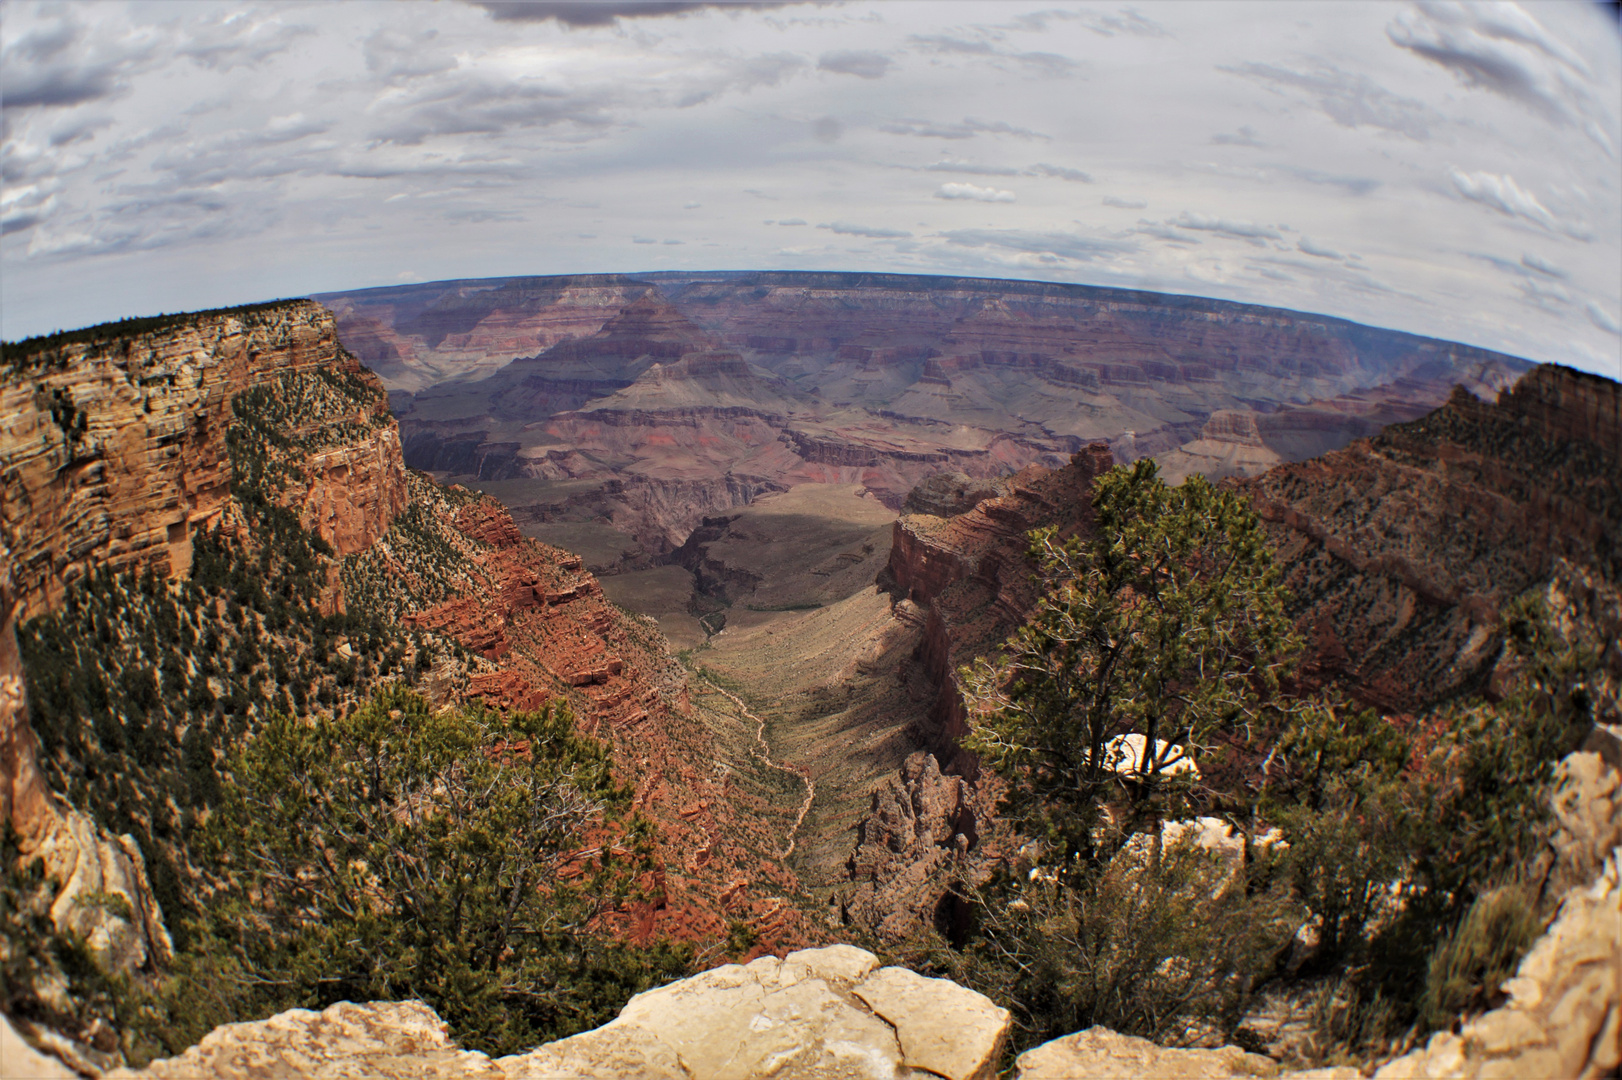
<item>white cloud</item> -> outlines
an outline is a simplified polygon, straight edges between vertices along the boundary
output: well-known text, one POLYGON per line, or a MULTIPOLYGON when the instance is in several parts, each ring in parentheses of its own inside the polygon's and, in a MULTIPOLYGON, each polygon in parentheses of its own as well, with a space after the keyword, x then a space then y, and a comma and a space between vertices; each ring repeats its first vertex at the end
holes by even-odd
POLYGON ((1410 5, 1404 23, 1385 7, 1243 0, 1132 10, 1012 9, 1002 0, 906 5, 869 0, 765 6, 665 3, 570 0, 492 10, 463 3, 286 0, 1 0, 0 322, 7 337, 127 315, 391 282, 405 265, 424 279, 636 269, 636 254, 662 269, 760 266, 1022 276, 1185 291, 1334 315, 1570 363, 1616 352, 1613 321, 1622 292, 1622 177, 1603 147, 1621 142, 1622 60, 1615 26, 1584 5, 1410 5), (964 198, 931 199, 944 181, 968 181, 964 198), (802 246, 783 255, 781 226, 801 229, 802 246))
POLYGON ((1451 71, 1466 86, 1485 90, 1517 102, 1550 121, 1581 128, 1610 155, 1615 148, 1604 127, 1615 125, 1615 115, 1596 91, 1593 69, 1577 51, 1548 31, 1532 13, 1514 3, 1470 4, 1429 0, 1413 10, 1400 12, 1387 28, 1387 36, 1396 45, 1451 71))
POLYGON ((1584 305, 1586 313, 1595 326, 1613 335, 1622 335, 1622 323, 1617 318, 1606 311, 1598 302, 1591 300, 1584 305))
POLYGON ((1010 166, 983 165, 965 161, 943 160, 924 166, 924 171, 961 173, 974 175, 993 176, 1009 176, 1020 175, 1020 170, 1010 166))
POLYGON ((1184 212, 1172 223, 1180 228, 1216 233, 1257 243, 1267 239, 1278 240, 1282 238, 1282 234, 1277 227, 1261 225, 1248 221, 1219 218, 1201 214, 1184 212))
POLYGON ((1345 257, 1341 253, 1330 248, 1321 246, 1313 242, 1307 237, 1302 236, 1297 244, 1297 248, 1304 253, 1315 257, 1338 260, 1345 257))
POLYGON ((1353 128, 1366 126, 1382 129, 1420 141, 1428 140, 1439 116, 1436 110, 1422 101, 1387 90, 1366 73, 1350 72, 1321 59, 1305 68, 1256 62, 1219 66, 1220 70, 1252 79, 1282 94, 1312 102, 1338 125, 1353 128))
POLYGON ((1136 245, 1116 239, 1070 233, 1021 230, 964 229, 946 232, 940 235, 952 245, 974 248, 999 248, 1021 253, 1088 263, 1136 251, 1136 245))
POLYGON ((1522 255, 1520 262, 1522 266, 1552 278, 1565 279, 1568 275, 1562 269, 1534 254, 1528 253, 1522 255))
POLYGON ((893 239, 908 238, 914 235, 909 231, 867 226, 842 222, 818 224, 817 228, 828 230, 836 234, 878 239, 893 239))
POLYGON ((1009 136, 1022 139, 1049 139, 1048 135, 1003 121, 984 121, 966 116, 961 122, 939 122, 920 119, 905 119, 886 121, 879 124, 877 129, 887 133, 932 138, 953 139, 967 139, 983 134, 1009 136))
POLYGON ((1032 175, 1051 177, 1072 182, 1089 183, 1094 182, 1092 176, 1084 171, 1072 168, 1044 163, 1039 163, 1026 170, 1027 174, 1032 175))
POLYGON ((1016 198, 1014 192, 975 185, 970 183, 945 183, 935 193, 935 197, 948 200, 971 200, 996 203, 1013 203, 1016 198))
POLYGON ((891 59, 881 53, 863 50, 840 50, 821 54, 817 64, 818 69, 834 73, 850 75, 869 80, 875 80, 883 77, 892 65, 891 59))
POLYGON ((1561 232, 1576 239, 1588 239, 1592 233, 1581 221, 1559 219, 1534 194, 1520 186, 1513 176, 1482 171, 1467 173, 1450 166, 1448 175, 1455 189, 1465 198, 1486 206, 1506 216, 1531 222, 1553 232, 1561 232))

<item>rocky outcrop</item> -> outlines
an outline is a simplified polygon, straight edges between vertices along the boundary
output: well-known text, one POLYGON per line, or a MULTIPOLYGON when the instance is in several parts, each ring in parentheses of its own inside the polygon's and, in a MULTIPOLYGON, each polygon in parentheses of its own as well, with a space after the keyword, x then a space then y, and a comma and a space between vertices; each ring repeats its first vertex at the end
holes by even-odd
POLYGON ((181 1057, 158 1062, 138 1073, 116 1072, 113 1077, 149 1076, 163 1080, 366 1076, 389 1080, 465 1077, 498 1080, 752 1080, 864 1080, 877 1076, 929 1075, 947 1080, 992 1080, 1009 1030, 1010 1014, 976 992, 900 968, 880 968, 874 955, 847 944, 725 966, 637 996, 607 1025, 524 1053, 495 1060, 454 1047, 435 1013, 421 1004, 335 1005, 320 1013, 296 1009, 264 1021, 223 1026, 181 1057))
POLYGON ((1221 410, 1213 413, 1202 428, 1199 437, 1158 458, 1162 478, 1168 483, 1180 483, 1189 476, 1198 473, 1213 481, 1232 476, 1254 476, 1282 462, 1281 456, 1265 444, 1254 413, 1247 411, 1221 410))
POLYGON ((1239 1076, 1271 1077, 1275 1080, 1360 1080, 1362 1073, 1351 1066, 1281 1073, 1273 1060, 1229 1046, 1214 1049, 1161 1047, 1143 1038, 1123 1035, 1102 1027, 1095 1027, 1050 1041, 1021 1054, 1016 1062, 1014 1080, 1209 1080, 1227 1080, 1239 1076))
POLYGON ((901 510, 906 514, 925 514, 938 517, 953 517, 970 510, 986 499, 1006 494, 1007 486, 1005 481, 990 479, 977 480, 959 472, 945 472, 928 478, 908 493, 901 510))
POLYGON ((958 750, 955 741, 967 732, 965 713, 954 682, 958 666, 990 651, 1029 616, 1038 598, 1028 559, 1028 532, 1035 527, 1056 526, 1067 536, 1091 527, 1091 483, 1114 464, 1113 452, 1107 444, 1097 443, 1074 455, 1069 465, 1059 470, 1029 469, 1006 479, 1007 494, 979 501, 972 509, 949 519, 917 514, 904 516, 895 523, 891 555, 882 583, 926 610, 924 640, 919 650, 927 670, 940 689, 928 729, 917 733, 927 748, 935 752, 946 771, 977 777, 978 763, 958 750))
POLYGON ((83 934, 109 967, 126 971, 166 957, 170 945, 138 845, 129 835, 114 836, 97 826, 94 806, 69 807, 44 779, 27 713, 15 629, 59 604, 69 584, 93 571, 150 569, 167 578, 183 575, 191 566, 193 535, 221 522, 238 527, 228 508, 234 478, 226 441, 240 396, 274 381, 318 374, 345 382, 357 392, 336 408, 341 412, 280 433, 310 446, 285 474, 281 498, 341 556, 370 546, 406 506, 405 478, 398 437, 380 385, 340 346, 332 318, 314 303, 295 301, 246 309, 144 320, 10 345, 0 389, 0 465, 5 494, 0 504, 0 548, 5 554, 0 672, 0 810, 18 831, 24 858, 40 857, 61 886, 50 912, 58 928, 83 934))
POLYGON ((1436 1032, 1423 1048, 1383 1065, 1375 1074, 1376 1080, 1484 1080, 1488 1078, 1539 1077, 1594 1080, 1615 1075, 1622 1064, 1622 848, 1613 850, 1596 882, 1568 893, 1553 924, 1520 962, 1516 975, 1503 985, 1510 999, 1504 1006, 1470 1020, 1456 1031, 1436 1032))
POLYGON ((417 1001, 358 1005, 339 1003, 319 1012, 297 1008, 265 1020, 221 1026, 179 1057, 157 1061, 139 1072, 122 1069, 106 1074, 110 1080, 142 1076, 165 1080, 267 1080, 290 1077, 330 1080, 363 1076, 386 1080, 449 1080, 457 1078, 500 1080, 506 1075, 483 1054, 461 1050, 449 1039, 446 1026, 432 1009, 417 1001))
POLYGON ((122 570, 150 566, 161 574, 179 574, 189 567, 193 534, 217 522, 232 487, 226 440, 235 395, 279 377, 326 369, 370 384, 376 391, 356 426, 366 432, 350 444, 324 446, 307 461, 305 489, 289 493, 312 526, 342 554, 362 549, 376 539, 404 506, 404 476, 397 430, 391 423, 368 423, 388 416, 382 387, 340 346, 332 316, 312 302, 293 301, 254 309, 171 317, 150 329, 92 339, 70 334, 8 346, 8 366, 0 380, 0 475, 4 480, 0 525, 14 562, 15 587, 25 619, 59 603, 65 583, 96 567, 122 570))
MULTIPOLYGON (((1502 603, 1559 575, 1576 591, 1615 588, 1622 577, 1622 503, 1615 479, 1622 471, 1622 384, 1556 366, 1543 366, 1489 404, 1461 388, 1437 411, 1312 461, 1283 466, 1240 484, 1266 522, 1312 652, 1309 678, 1338 680, 1367 702, 1392 711, 1411 711, 1455 693, 1486 689, 1498 653, 1497 618, 1502 603)), ((1622 672, 1622 653, 1612 646, 1612 667, 1622 672)))
POLYGON ((22 1080, 76 1080, 80 1075, 66 1066, 58 1059, 41 1053, 18 1032, 8 1017, 0 1014, 0 1064, 4 1064, 6 1076, 14 1076, 22 1080))
POLYGON ((634 998, 609 1025, 498 1063, 513 1080, 558 1080, 589 1077, 685 1080, 694 1076, 739 1080, 758 1077, 854 1079, 918 1069, 951 1080, 991 1080, 1008 1030, 1010 1015, 982 996, 945 980, 925 978, 901 968, 880 968, 874 955, 847 945, 790 953, 787 958, 763 957, 746 966, 728 965, 634 998))
POLYGON ((40 767, 38 739, 29 724, 24 674, 15 633, 20 605, 13 591, 6 548, 0 540, 0 818, 16 829, 23 857, 43 859, 47 873, 61 884, 49 910, 55 927, 81 936, 103 964, 114 971, 129 971, 168 959, 172 945, 157 902, 153 897, 142 852, 131 837, 111 835, 86 814, 69 806, 49 785, 40 767))
POLYGON ((871 928, 884 937, 897 941, 932 925, 950 938, 960 932, 959 918, 967 913, 954 900, 950 885, 981 885, 990 874, 993 861, 980 846, 980 824, 995 810, 995 798, 960 776, 943 775, 934 756, 920 751, 908 757, 898 776, 887 778, 873 794, 870 812, 858 823, 858 841, 847 866, 854 886, 835 895, 842 922, 871 928))
POLYGON ((970 509, 949 518, 923 514, 903 515, 894 525, 890 557, 880 580, 912 623, 922 619, 924 631, 916 653, 925 677, 934 685, 934 704, 908 734, 927 751, 915 754, 874 792, 871 808, 859 823, 857 845, 848 863, 851 884, 834 895, 840 920, 898 939, 929 923, 950 937, 962 930, 966 913, 955 900, 953 885, 982 883, 999 854, 980 846, 980 835, 992 819, 998 794, 993 780, 981 776, 977 758, 959 747, 958 740, 968 732, 967 717, 954 677, 959 666, 993 650, 1034 611, 1039 595, 1028 557, 1028 530, 1051 524, 1068 536, 1090 528, 1092 482, 1114 464, 1111 447, 1100 442, 1076 454, 1067 467, 1051 471, 1033 467, 997 482, 1004 494, 975 499, 970 509))

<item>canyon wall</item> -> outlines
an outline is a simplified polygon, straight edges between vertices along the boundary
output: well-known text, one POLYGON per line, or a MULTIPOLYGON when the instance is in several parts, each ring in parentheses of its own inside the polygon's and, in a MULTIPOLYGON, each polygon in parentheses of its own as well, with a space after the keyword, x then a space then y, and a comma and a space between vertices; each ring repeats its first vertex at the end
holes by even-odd
POLYGON ((856 842, 847 863, 850 884, 836 891, 831 902, 842 924, 857 925, 894 941, 931 926, 950 937, 961 930, 967 911, 949 894, 952 881, 982 883, 1009 853, 986 842, 1001 790, 994 775, 982 774, 977 756, 958 745, 969 730, 968 716, 955 682, 958 667, 991 653, 1033 613, 1040 594, 1026 536, 1031 529, 1053 525, 1065 538, 1092 528, 1091 489, 1095 480, 1115 464, 1110 446, 1099 442, 1075 454, 1067 466, 1053 471, 1034 466, 976 491, 973 482, 934 484, 915 494, 911 502, 960 511, 950 516, 910 513, 895 521, 889 560, 879 579, 901 609, 924 624, 916 652, 925 677, 934 688, 933 700, 908 733, 919 750, 873 791, 870 807, 856 826, 856 842))
POLYGON ((1063 469, 1030 468, 1001 482, 1007 493, 979 500, 965 512, 947 518, 909 513, 895 523, 891 554, 882 583, 927 611, 921 654, 929 674, 941 688, 927 730, 918 732, 924 745, 939 757, 945 771, 973 778, 979 775, 978 762, 956 744, 967 731, 966 715, 954 681, 957 667, 991 651, 1030 616, 1040 595, 1033 577, 1027 534, 1034 528, 1056 526, 1064 538, 1091 528, 1091 484, 1115 464, 1109 445, 1096 443, 1074 455, 1063 469))
MULTIPOLYGON (((1604 594, 1622 582, 1622 500, 1616 485, 1622 470, 1622 385, 1598 376, 1546 364, 1489 402, 1460 388, 1435 412, 1314 460, 1281 466, 1240 484, 1266 522, 1294 601, 1294 614, 1310 645, 1309 679, 1338 681, 1367 703, 1392 711, 1411 711, 1458 693, 1488 690, 1500 640, 1497 625, 1503 603, 1557 577, 1573 603, 1604 604, 1604 594)), ((1622 673, 1622 651, 1612 644, 1609 664, 1622 673)))
POLYGON ((725 935, 729 922, 748 921, 765 948, 793 948, 817 936, 799 911, 782 897, 798 883, 778 849, 789 822, 756 795, 736 769, 716 767, 738 749, 721 743, 691 699, 687 677, 652 621, 616 609, 578 556, 522 536, 505 506, 457 487, 444 489, 412 473, 412 525, 403 523, 345 569, 349 590, 356 597, 384 587, 395 600, 392 609, 405 629, 450 637, 478 655, 456 695, 502 709, 536 709, 555 699, 570 702, 579 731, 611 743, 616 773, 635 788, 633 808, 655 825, 656 871, 642 883, 647 896, 609 919, 618 930, 637 940, 663 936, 709 941, 725 935), (441 565, 458 567, 459 587, 437 598, 414 551, 440 546, 457 554, 441 556, 441 565))
MULTIPOLYGON (((565 699, 583 732, 613 742, 615 771, 635 787, 635 809, 651 822, 655 859, 636 901, 605 916, 605 928, 633 939, 672 936, 713 941, 746 922, 764 948, 790 949, 816 936, 788 897, 799 887, 781 854, 801 800, 757 782, 750 749, 722 745, 654 624, 615 609, 576 556, 526 538, 500 503, 407 471, 382 386, 339 344, 330 316, 310 302, 121 323, 8 346, 1 455, 6 480, 0 570, 0 807, 17 832, 22 857, 44 859, 56 927, 83 935, 106 966, 121 970, 159 968, 173 948, 164 919, 195 914, 206 893, 187 842, 218 800, 230 750, 271 714, 349 709, 380 684, 402 679, 440 705, 480 700, 497 709, 530 709, 565 699)), ((83 1027, 60 1030, 61 1045, 94 1062, 83 1027)), ((55 1014, 47 1001, 30 1014, 47 1027, 55 1014)))
POLYGON ((991 479, 1036 463, 1055 468, 1092 440, 1106 440, 1123 460, 1159 454, 1177 474, 1253 475, 1280 461, 1302 460, 1440 405, 1456 382, 1491 394, 1530 367, 1514 357, 1308 314, 1194 298, 1046 283, 896 275, 763 272, 444 282, 326 296, 351 347, 374 361, 392 391, 413 466, 489 481, 525 479, 590 483, 601 495, 591 510, 503 489, 514 510, 543 521, 608 520, 656 555, 680 544, 697 521, 656 500, 626 497, 635 485, 716 484, 733 477, 768 491, 803 483, 860 483, 896 510, 915 485, 943 470, 991 479))
POLYGON ((334 312, 343 328, 345 344, 392 389, 419 390, 447 380, 489 375, 516 356, 528 355, 566 340, 591 336, 623 306, 650 290, 647 284, 614 275, 577 275, 547 278, 488 279, 399 286, 344 293, 319 294, 313 298, 334 312))
POLYGON ((405 482, 398 438, 378 385, 340 345, 329 313, 304 300, 229 311, 140 321, 8 345, 0 393, 0 554, 0 608, 0 813, 16 828, 22 855, 40 858, 60 885, 50 911, 57 927, 81 934, 109 967, 127 970, 165 959, 172 947, 136 838, 106 828, 95 805, 73 805, 50 783, 29 718, 28 693, 17 638, 18 626, 59 607, 69 587, 93 573, 150 570, 162 577, 182 577, 191 567, 194 537, 222 521, 234 480, 227 444, 236 395, 286 376, 333 368, 373 390, 339 438, 329 438, 305 461, 285 497, 340 554, 373 542, 405 506, 405 482))
POLYGON ((404 476, 398 432, 388 417, 382 387, 341 347, 331 314, 307 300, 151 321, 161 325, 97 338, 72 333, 9 346, 0 384, 0 475, 4 480, 0 527, 11 550, 21 618, 47 611, 60 601, 65 585, 97 567, 120 571, 149 566, 161 575, 179 575, 189 568, 193 535, 215 524, 230 494, 231 474, 226 445, 233 396, 279 377, 329 368, 370 383, 379 391, 355 419, 363 431, 350 443, 327 446, 305 463, 304 489, 287 494, 311 526, 342 554, 362 549, 376 539, 404 506, 404 476))
MULTIPOLYGON (((1577 624, 1606 651, 1603 660, 1614 678, 1622 679, 1622 501, 1616 480, 1622 471, 1622 385, 1556 366, 1542 366, 1487 403, 1461 387, 1432 413, 1307 462, 1280 465, 1258 477, 1237 482, 1266 524, 1306 649, 1300 674, 1304 689, 1333 682, 1364 703, 1391 713, 1410 713, 1459 694, 1495 692, 1504 678, 1501 615, 1506 602, 1541 589, 1557 621, 1577 624)), ((959 665, 994 650, 1032 611, 1037 596, 1025 555, 1029 528, 1056 524, 1065 532, 1088 528, 1091 479, 1111 464, 1109 447, 1100 444, 1058 471, 1029 470, 999 482, 1003 492, 950 517, 910 513, 897 521, 885 583, 926 612, 920 656, 940 691, 928 721, 915 734, 947 773, 978 780, 978 762, 956 747, 968 724, 953 678, 959 665)), ((840 897, 847 919, 899 933, 926 918, 943 885, 924 871, 950 854, 954 817, 924 811, 936 798, 912 768, 880 787, 851 857, 852 887, 840 897), (899 840, 895 806, 911 806, 920 838, 899 840)), ((1254 446, 1258 436, 1248 418, 1220 414, 1207 425, 1254 446)), ((973 809, 996 801, 972 784, 950 801, 973 809)), ((961 872, 974 876, 976 859, 968 859, 961 872)))

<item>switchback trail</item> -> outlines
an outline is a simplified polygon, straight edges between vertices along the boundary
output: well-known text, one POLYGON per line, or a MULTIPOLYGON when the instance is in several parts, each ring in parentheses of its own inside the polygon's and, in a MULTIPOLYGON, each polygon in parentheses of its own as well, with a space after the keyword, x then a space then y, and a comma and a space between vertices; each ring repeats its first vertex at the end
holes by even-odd
POLYGON ((756 737, 759 747, 757 754, 768 767, 792 774, 801 779, 806 787, 806 795, 788 835, 787 845, 778 855, 785 863, 795 850, 797 834, 815 799, 815 783, 810 774, 809 769, 777 763, 771 758, 769 746, 764 738, 765 721, 753 713, 737 695, 704 676, 704 682, 734 703, 745 717, 757 723, 756 737))

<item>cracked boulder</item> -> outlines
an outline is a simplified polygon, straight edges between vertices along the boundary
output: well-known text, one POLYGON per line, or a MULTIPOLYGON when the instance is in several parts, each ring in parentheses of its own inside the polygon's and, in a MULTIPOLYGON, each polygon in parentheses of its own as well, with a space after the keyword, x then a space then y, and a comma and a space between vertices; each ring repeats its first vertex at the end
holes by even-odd
POLYGON ((872 1077, 938 1076, 953 1080, 991 1080, 1010 1027, 1010 1014, 983 996, 946 980, 926 978, 901 968, 879 968, 873 954, 846 944, 791 953, 784 959, 766 956, 745 965, 727 965, 633 998, 615 1022, 497 1063, 512 1080, 562 1080, 566 1078, 615 1078, 741 1080, 770 1076, 777 1080, 867 1080, 872 1077))
POLYGON ((499 1060, 457 1048, 437 1014, 419 1002, 335 1005, 319 1013, 295 1009, 263 1021, 222 1026, 180 1057, 154 1063, 141 1073, 114 1073, 170 1080, 287 1080, 294 1077, 394 1080, 697 1080, 903 1080, 992 1080, 1009 1032, 1011 1015, 975 991, 898 968, 879 968, 875 955, 846 944, 727 965, 636 996, 608 1025, 499 1060))

